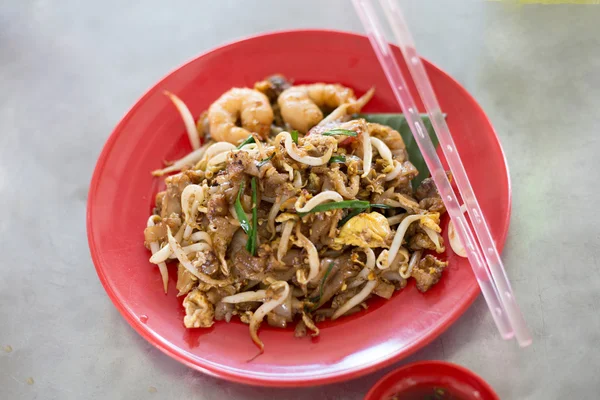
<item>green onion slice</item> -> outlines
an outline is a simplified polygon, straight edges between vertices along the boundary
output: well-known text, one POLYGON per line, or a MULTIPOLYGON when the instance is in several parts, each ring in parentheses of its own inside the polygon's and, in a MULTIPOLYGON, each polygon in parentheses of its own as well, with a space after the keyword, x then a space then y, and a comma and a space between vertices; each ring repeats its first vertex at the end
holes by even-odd
POLYGON ((346 157, 342 155, 335 155, 330 158, 329 162, 334 163, 332 162, 339 163, 345 163, 346 161, 346 157))
POLYGON ((242 182, 239 189, 235 203, 234 207, 239 221, 241 226, 245 233, 249 235, 250 228, 250 224, 241 203, 241 195, 244 190, 244 182, 242 182))
POLYGON ((260 168, 263 166, 274 157, 274 154, 269 157, 265 159, 264 159, 257 163, 257 167, 260 168))
POLYGON ((240 149, 247 144, 254 143, 255 143, 254 137, 251 135, 236 147, 238 148, 236 149, 240 149))
POLYGON ((252 225, 250 229, 249 237, 246 245, 246 249, 251 255, 255 256, 256 252, 257 238, 257 228, 258 224, 257 207, 258 207, 257 200, 257 186, 256 179, 254 176, 251 181, 252 197, 252 225))
POLYGON ((295 144, 298 144, 298 140, 299 132, 296 130, 292 130, 290 133, 291 137, 295 144))
POLYGON ((348 213, 348 215, 341 220, 340 221, 338 224, 338 228, 342 227, 345 223, 346 223, 352 218, 358 215, 364 211, 366 210, 364 209, 355 209, 348 213))
POLYGON ((315 305, 319 303, 321 298, 322 298, 324 287, 324 285, 335 263, 331 262, 330 262, 327 270, 322 279, 320 283, 320 286, 319 295, 309 299, 309 301, 315 305))
POLYGON ((369 201, 353 200, 346 200, 344 201, 332 202, 320 204, 311 209, 309 212, 299 213, 300 217, 306 215, 310 213, 321 212, 337 209, 367 209, 370 205, 369 201))
POLYGON ((383 204, 370 204, 371 209, 372 208, 387 209, 392 209, 396 207, 394 207, 389 205, 383 204))
POLYGON ((321 134, 324 136, 337 136, 335 135, 347 136, 356 137, 357 135, 358 134, 354 131, 349 130, 345 129, 332 129, 321 134))

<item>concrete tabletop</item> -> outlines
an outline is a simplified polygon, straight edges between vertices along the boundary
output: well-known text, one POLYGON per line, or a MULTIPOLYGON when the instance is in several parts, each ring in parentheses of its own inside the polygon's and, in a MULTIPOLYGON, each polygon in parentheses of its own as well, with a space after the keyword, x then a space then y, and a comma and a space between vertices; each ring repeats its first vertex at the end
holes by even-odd
MULTIPOLYGON (((206 50, 237 38, 272 30, 310 27, 362 31, 348 1, 148 1, 6 0, 0 3, 0 248, 3 255, 0 265, 0 399, 360 399, 389 368, 353 381, 309 389, 263 389, 234 384, 198 373, 162 354, 134 332, 116 310, 98 281, 88 250, 85 223, 86 194, 95 162, 111 130, 136 99, 168 71, 206 50)), ((600 388, 600 255, 597 201, 599 194, 600 5, 543 6, 477 1, 450 2, 402 1, 421 53, 461 82, 481 104, 495 126, 506 153, 512 177, 513 203, 511 227, 503 256, 516 293, 534 337, 534 344, 525 350, 500 339, 481 296, 451 328, 425 348, 395 366, 420 359, 443 359, 468 367, 488 381, 503 399, 596 399, 600 388)))

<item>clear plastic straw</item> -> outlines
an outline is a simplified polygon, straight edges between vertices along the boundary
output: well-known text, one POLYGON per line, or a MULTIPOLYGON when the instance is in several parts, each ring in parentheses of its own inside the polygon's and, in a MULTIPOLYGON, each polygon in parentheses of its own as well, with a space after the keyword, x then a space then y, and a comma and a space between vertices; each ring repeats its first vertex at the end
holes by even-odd
POLYGON ((353 0, 354 6, 394 92, 396 98, 406 117, 413 134, 454 225, 459 238, 465 246, 467 256, 499 332, 504 339, 510 339, 515 335, 520 346, 528 346, 531 342, 531 338, 521 313, 515 301, 501 261, 485 220, 476 199, 453 141, 411 37, 398 6, 390 0, 380 0, 389 20, 411 73, 421 95, 451 170, 475 227, 475 232, 482 246, 478 245, 463 213, 427 131, 418 113, 417 108, 395 59, 381 29, 381 24, 373 8, 370 0, 353 0))

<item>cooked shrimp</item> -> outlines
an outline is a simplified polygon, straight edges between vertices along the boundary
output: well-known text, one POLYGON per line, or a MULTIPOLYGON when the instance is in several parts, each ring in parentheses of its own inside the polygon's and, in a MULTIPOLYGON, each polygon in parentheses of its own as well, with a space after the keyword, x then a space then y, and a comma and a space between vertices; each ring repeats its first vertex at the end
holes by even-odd
POLYGON ((237 144, 249 137, 253 133, 257 133, 263 140, 268 137, 273 119, 273 111, 270 105, 269 100, 264 94, 252 89, 244 88, 233 88, 224 94, 209 107, 208 114, 209 127, 211 136, 215 141, 225 141, 233 144, 237 144), (241 127, 236 125, 237 119, 241 120, 241 127))
POLYGON ((355 101, 355 97, 352 89, 336 84, 314 83, 316 84, 294 86, 282 92, 278 99, 278 104, 280 108, 283 119, 293 129, 297 130, 302 133, 306 133, 311 128, 320 122, 323 118, 323 113, 320 108, 328 108, 332 109, 336 108, 342 104, 355 101))

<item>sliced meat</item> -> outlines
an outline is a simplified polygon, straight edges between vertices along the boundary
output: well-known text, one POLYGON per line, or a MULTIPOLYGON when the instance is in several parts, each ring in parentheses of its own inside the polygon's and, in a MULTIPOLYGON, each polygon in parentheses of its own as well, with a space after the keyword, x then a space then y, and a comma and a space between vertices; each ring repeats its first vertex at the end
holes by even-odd
POLYGON ((188 176, 189 179, 192 184, 200 184, 205 178, 205 172, 201 170, 196 170, 190 169, 183 172, 184 175, 188 176))
MULTIPOLYGON (((444 213, 446 210, 442 200, 440 196, 436 186, 432 178, 428 178, 423 180, 417 189, 414 194, 416 199, 419 201, 419 207, 428 211, 433 212, 444 213)), ((449 179, 451 180, 451 175, 448 174, 449 179)))
POLYGON ((246 176, 244 172, 245 167, 244 166, 243 159, 249 155, 245 152, 237 152, 231 154, 226 169, 220 172, 215 179, 215 183, 219 186, 219 191, 225 195, 228 203, 233 204, 237 196, 240 187, 246 176))
POLYGON ((347 291, 342 292, 334 297, 332 301, 332 308, 336 309, 340 307, 344 304, 361 290, 360 286, 355 288, 345 290, 347 291))
POLYGON ((271 326, 279 328, 286 328, 287 326, 287 322, 286 318, 285 318, 272 312, 267 314, 267 323, 271 326))
POLYGON ((176 287, 178 291, 178 297, 186 294, 196 286, 198 279, 192 274, 184 267, 180 264, 178 264, 177 279, 176 287))
POLYGON ((237 177, 239 173, 238 171, 240 166, 242 167, 242 171, 246 174, 253 176, 259 176, 259 171, 255 161, 248 152, 244 151, 240 151, 238 152, 234 152, 231 157, 231 160, 227 167, 227 172, 229 173, 231 180, 237 177))
POLYGON ((308 177, 308 183, 306 187, 306 190, 312 194, 315 195, 321 192, 321 189, 323 184, 323 180, 322 176, 317 174, 312 171, 311 171, 308 177))
POLYGON ((419 207, 419 205, 414 199, 407 195, 398 193, 395 193, 391 198, 399 202, 401 207, 403 208, 410 213, 418 213, 422 210, 419 207))
POLYGON ((388 270, 383 272, 380 276, 382 278, 386 281, 391 283, 395 286, 396 290, 400 290, 404 288, 407 284, 407 280, 400 275, 398 271, 390 271, 388 270))
POLYGON ((392 284, 381 281, 380 281, 377 286, 374 290, 373 292, 374 294, 386 299, 389 300, 392 296, 395 290, 395 286, 392 284))
POLYGON ((411 276, 415 279, 418 291, 425 292, 427 291, 440 280, 443 270, 447 267, 447 262, 443 262, 430 255, 426 255, 412 271, 411 276))
POLYGON ((433 250, 437 250, 435 245, 428 235, 422 232, 417 232, 408 240, 408 246, 411 251, 422 250, 420 249, 433 250))
POLYGON ((416 200, 420 201, 426 198, 433 197, 440 197, 436 186, 432 178, 431 177, 424 179, 414 193, 416 200))
POLYGON ((245 279, 250 279, 265 271, 267 266, 268 256, 260 248, 256 257, 252 256, 245 248, 243 248, 236 253, 233 259, 233 267, 239 276, 245 279))
POLYGON ((215 306, 215 320, 219 321, 224 320, 227 322, 229 322, 232 316, 234 308, 233 304, 229 303, 218 302, 215 306))
POLYGON ((222 193, 214 193, 209 199, 207 205, 207 217, 211 223, 224 217, 229 214, 229 204, 224 194, 222 193))
POLYGON ((190 179, 185 173, 180 173, 164 179, 167 187, 165 193, 162 197, 161 209, 160 216, 164 219, 174 214, 181 214, 182 211, 181 206, 181 194, 185 187, 191 183, 190 179))
POLYGON ((193 265, 200 271, 208 275, 212 275, 219 270, 219 263, 216 254, 211 250, 207 250, 203 251, 197 252, 196 258, 193 262, 193 265))
POLYGON ((149 247, 149 243, 154 242, 161 242, 166 240, 167 236, 167 228, 166 224, 161 221, 157 225, 147 227, 144 231, 145 245, 147 247, 149 247))
POLYGON ((322 244, 327 237, 335 237, 337 225, 343 214, 343 210, 340 209, 336 210, 332 210, 328 212, 315 213, 310 226, 310 234, 309 239, 316 245, 322 244), (334 236, 329 236, 332 231, 334 236))
POLYGON ((227 249, 235 233, 239 228, 239 226, 233 225, 224 217, 215 217, 211 222, 212 228, 214 229, 211 235, 213 243, 213 250, 222 264, 225 260, 227 249))
MULTIPOLYGON (((227 286, 223 287, 213 287, 209 289, 206 293, 207 294, 207 298, 213 305, 219 303, 222 298, 235 294, 236 290, 233 286, 227 286)), ((216 314, 216 308, 215 311, 216 314)))
POLYGON ((446 211, 444 203, 440 197, 428 197, 419 201, 419 207, 430 212, 436 212, 441 214, 446 211))
POLYGON ((413 164, 409 161, 408 161, 403 162, 403 163, 401 176, 408 178, 410 180, 414 179, 419 173, 419 172, 413 164))
POLYGON ((341 288, 346 280, 357 275, 357 268, 352 261, 351 253, 344 253, 334 261, 334 264, 326 280, 318 283, 320 284, 309 297, 313 298, 319 296, 316 308, 328 302, 341 288))
POLYGON ((291 249, 283 256, 282 261, 285 265, 289 266, 298 267, 302 266, 304 256, 302 251, 297 249, 291 249))
POLYGON ((275 198, 280 195, 287 188, 285 188, 289 183, 289 175, 284 173, 274 173, 264 179, 262 195, 269 198, 275 198))
POLYGON ((178 214, 172 214, 163 220, 165 225, 170 229, 173 235, 175 235, 179 230, 182 224, 181 216, 178 214))
POLYGON ((156 215, 160 215, 161 213, 163 199, 166 194, 166 191, 161 191, 156 194, 155 199, 155 206, 153 210, 153 214, 156 215))

